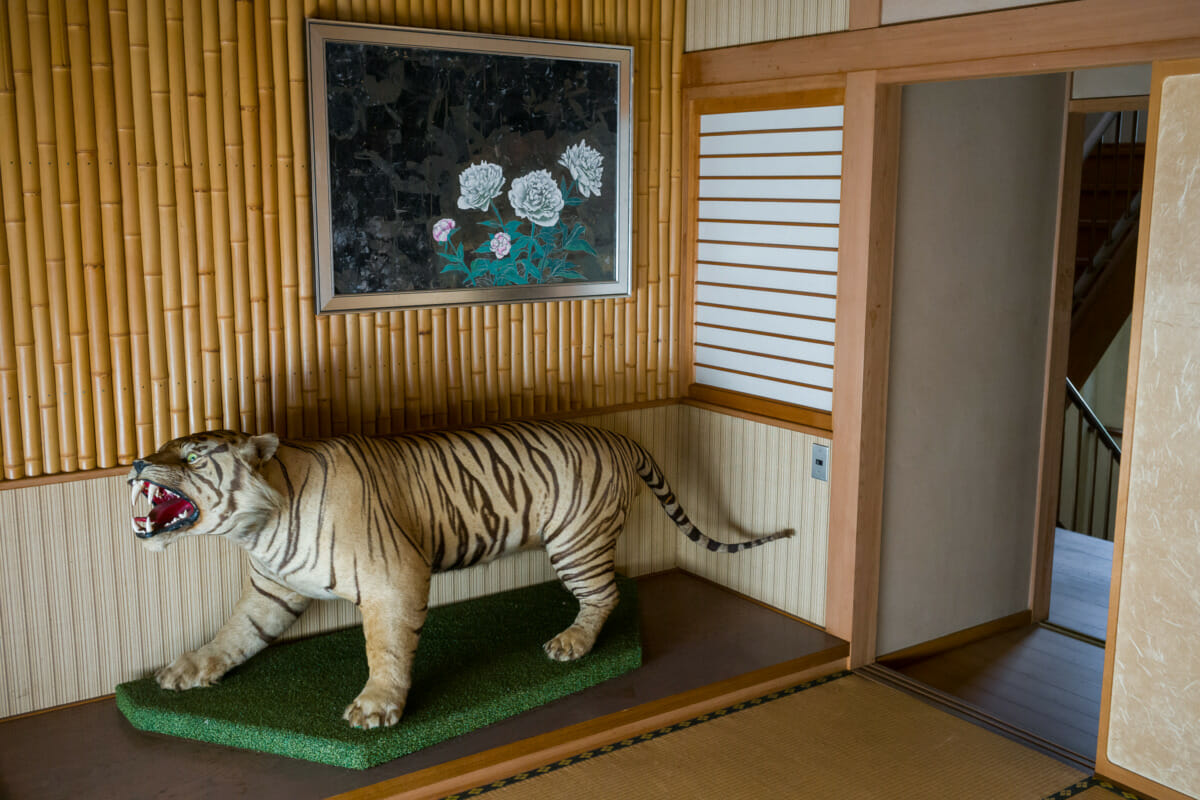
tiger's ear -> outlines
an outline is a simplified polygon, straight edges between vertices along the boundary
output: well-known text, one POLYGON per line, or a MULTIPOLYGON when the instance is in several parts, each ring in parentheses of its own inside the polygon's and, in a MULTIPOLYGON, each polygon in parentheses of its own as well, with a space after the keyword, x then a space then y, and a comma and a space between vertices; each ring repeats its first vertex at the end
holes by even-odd
POLYGON ((275 433, 266 433, 261 435, 249 437, 243 445, 242 454, 246 461, 255 469, 273 457, 279 445, 279 439, 275 433))

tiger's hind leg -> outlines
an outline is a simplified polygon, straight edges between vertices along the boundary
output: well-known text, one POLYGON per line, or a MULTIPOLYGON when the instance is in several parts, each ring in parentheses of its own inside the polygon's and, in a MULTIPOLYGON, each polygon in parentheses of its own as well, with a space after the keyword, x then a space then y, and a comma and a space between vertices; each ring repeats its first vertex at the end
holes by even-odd
POLYGON ((556 554, 548 543, 552 563, 559 578, 580 604, 579 611, 572 625, 544 644, 543 649, 550 658, 559 661, 571 661, 582 657, 591 650, 604 623, 619 601, 614 569, 615 535, 601 551, 582 555, 568 552, 556 554))

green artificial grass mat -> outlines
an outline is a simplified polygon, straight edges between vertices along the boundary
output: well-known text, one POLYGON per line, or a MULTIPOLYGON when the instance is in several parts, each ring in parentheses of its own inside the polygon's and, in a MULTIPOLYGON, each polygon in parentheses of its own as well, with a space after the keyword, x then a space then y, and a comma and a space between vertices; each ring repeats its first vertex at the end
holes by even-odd
POLYGON ((365 683, 368 674, 362 626, 270 647, 227 675, 218 685, 179 692, 161 690, 152 677, 116 686, 116 705, 138 729, 362 770, 517 714, 630 671, 642 664, 635 581, 618 577, 621 600, 604 627, 593 651, 578 661, 563 663, 547 658, 541 644, 571 624, 579 605, 560 584, 552 582, 431 609, 419 643, 413 670, 413 683, 402 719, 396 726, 365 731, 351 728, 341 716, 365 683))

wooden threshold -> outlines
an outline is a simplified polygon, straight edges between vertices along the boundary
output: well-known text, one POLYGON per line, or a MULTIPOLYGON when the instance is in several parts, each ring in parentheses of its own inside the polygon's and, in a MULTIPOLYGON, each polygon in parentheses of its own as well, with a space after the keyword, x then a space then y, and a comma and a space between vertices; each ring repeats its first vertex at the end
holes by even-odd
POLYGON ((1032 611, 1027 609, 1022 611, 899 650, 878 657, 877 661, 893 669, 899 669, 908 664, 961 647, 979 640, 1001 633, 1029 626, 1032 622, 1032 611))
POLYGON ((636 736, 846 668, 849 645, 841 644, 822 651, 686 692, 439 765, 335 796, 332 800, 430 800, 469 789, 590 750, 636 736))

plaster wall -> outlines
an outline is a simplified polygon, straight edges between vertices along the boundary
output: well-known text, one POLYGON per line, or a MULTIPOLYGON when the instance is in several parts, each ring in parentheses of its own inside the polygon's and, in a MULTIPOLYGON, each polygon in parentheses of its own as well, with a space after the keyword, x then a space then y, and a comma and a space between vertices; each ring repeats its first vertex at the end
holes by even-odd
POLYGON ((894 278, 877 652, 884 654, 1028 608, 1037 470, 1066 77, 1053 75, 910 86, 904 89, 894 278))

